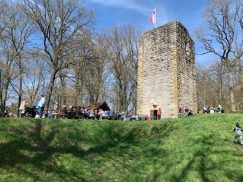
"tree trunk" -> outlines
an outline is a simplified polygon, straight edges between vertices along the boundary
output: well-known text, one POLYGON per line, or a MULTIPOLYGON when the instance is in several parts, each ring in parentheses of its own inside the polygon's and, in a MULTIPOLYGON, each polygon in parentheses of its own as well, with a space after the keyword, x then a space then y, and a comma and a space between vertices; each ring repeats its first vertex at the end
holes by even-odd
POLYGON ((79 85, 80 82, 79 75, 80 74, 76 73, 75 80, 75 94, 74 105, 76 106, 81 103, 77 102, 80 100, 80 83, 79 85))
POLYGON ((3 116, 2 108, 3 104, 3 91, 1 87, 0 94, 0 117, 3 116))
POLYGON ((11 75, 10 77, 11 73, 10 74, 11 67, 11 63, 12 62, 8 63, 8 66, 6 70, 6 76, 4 80, 6 80, 1 83, 4 83, 5 81, 5 84, 2 84, 2 94, 1 98, 2 96, 1 105, 1 114, 2 112, 3 116, 6 108, 6 104, 8 93, 9 86, 11 81, 11 75))
POLYGON ((78 105, 82 105, 84 104, 83 101, 83 84, 84 86, 83 81, 83 76, 79 76, 81 75, 79 73, 76 77, 75 84, 75 93, 76 91, 75 96, 76 94, 75 102, 78 107, 78 105))
POLYGON ((10 82, 11 81, 8 81, 5 86, 4 88, 3 86, 3 90, 4 94, 3 92, 3 97, 1 105, 1 113, 4 115, 6 107, 6 103, 8 94, 8 90, 10 82))
MULTIPOLYGON (((2 79, 2 71, 0 68, 0 108, 2 105, 3 99, 3 95, 2 82, 3 84, 2 79)), ((0 109, 0 118, 2 116, 1 107, 0 109)))
MULTIPOLYGON (((222 72, 220 72, 220 88, 219 88, 219 100, 221 103, 220 104, 223 104, 224 103, 224 98, 223 98, 223 75, 222 75, 222 72)), ((221 70, 222 71, 222 70, 221 70)))
POLYGON ((234 92, 233 87, 234 89, 233 79, 233 75, 232 71, 229 71, 228 77, 229 79, 229 87, 230 97, 231 111, 234 112, 236 111, 235 104, 234 92))
POLYGON ((19 67, 20 71, 19 80, 19 88, 18 99, 18 103, 17 114, 19 117, 19 106, 20 108, 22 98, 23 90, 22 86, 23 82, 23 72, 22 68, 23 70, 22 65, 21 59, 20 57, 20 61, 19 65, 20 63, 19 67))
POLYGON ((66 85, 65 76, 61 75, 60 77, 61 87, 61 95, 62 99, 61 97, 62 102, 61 100, 62 105, 66 105, 67 104, 67 100, 66 89, 65 91, 66 85))
POLYGON ((50 82, 48 88, 47 96, 46 109, 48 111, 50 107, 50 104, 52 93, 54 87, 56 76, 56 70, 53 70, 51 74, 50 82))

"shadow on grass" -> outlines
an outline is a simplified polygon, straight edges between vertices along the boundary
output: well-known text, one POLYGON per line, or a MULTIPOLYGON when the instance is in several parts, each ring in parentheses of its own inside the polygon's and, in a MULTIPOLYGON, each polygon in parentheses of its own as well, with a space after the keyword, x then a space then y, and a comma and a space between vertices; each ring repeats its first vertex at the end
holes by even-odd
MULTIPOLYGON (((64 154, 71 154, 71 155, 86 161, 88 156, 92 154, 92 157, 101 155, 112 149, 119 154, 124 152, 128 147, 138 144, 140 141, 145 139, 160 142, 162 138, 168 136, 173 130, 172 124, 166 124, 162 126, 153 126, 151 130, 147 130, 142 127, 136 126, 129 128, 120 123, 113 123, 102 125, 96 129, 91 131, 85 131, 81 128, 69 126, 61 126, 57 124, 47 124, 41 121, 35 121, 28 125, 22 125, 15 127, 1 128, 0 131, 8 135, 12 138, 9 142, 0 143, 0 168, 8 169, 15 173, 21 174, 31 178, 36 181, 37 180, 42 180, 38 173, 42 172, 47 173, 53 173, 58 180, 85 181, 90 180, 78 171, 74 171, 70 172, 61 166, 57 166, 55 160, 56 156, 64 154), (26 165, 31 166, 34 171, 25 168, 26 165), (86 148, 81 145, 87 145, 90 146, 86 148)), ((155 152, 154 150, 149 151, 149 156, 153 156, 155 152)), ((93 172, 95 176, 95 168, 93 172)))
POLYGON ((210 152, 210 146, 211 146, 214 144, 209 140, 214 137, 211 135, 207 136, 204 136, 201 140, 197 140, 196 143, 201 145, 201 149, 195 152, 192 158, 188 163, 181 171, 180 175, 176 176, 173 176, 170 181, 175 182, 182 181, 187 177, 188 173, 192 170, 193 166, 196 162, 199 162, 198 169, 201 179, 204 182, 208 182, 210 181, 207 176, 206 173, 207 172, 206 163, 207 156, 210 152))
MULTIPOLYGON (((182 181, 186 181, 186 180, 188 176, 191 171, 197 171, 200 176, 202 182, 214 182, 208 177, 208 172, 212 171, 216 169, 220 170, 225 179, 229 180, 236 179, 239 181, 237 182, 242 182, 243 180, 243 175, 241 172, 239 177, 239 171, 234 170, 234 168, 232 169, 225 167, 228 165, 228 161, 223 159, 222 160, 224 161, 217 161, 217 163, 211 163, 211 162, 208 157, 211 155, 215 155, 219 156, 225 154, 232 156, 231 160, 234 161, 234 164, 239 164, 239 162, 235 156, 243 156, 238 153, 234 152, 229 149, 230 150, 220 150, 220 147, 216 150, 211 149, 215 146, 215 142, 214 140, 218 138, 213 134, 209 134, 211 135, 203 136, 200 141, 199 139, 195 141, 195 145, 199 145, 200 146, 200 150, 196 151, 193 156, 188 162, 186 166, 182 169, 179 175, 175 175, 171 177, 170 181, 175 182, 182 181)), ((173 168, 173 166, 170 167, 173 168)))
MULTIPOLYGON (((90 181, 91 175, 98 181, 107 180, 105 175, 112 175, 97 172, 97 168, 103 164, 97 165, 95 159, 99 158, 101 163, 108 159, 104 157, 107 153, 115 156, 121 160, 127 159, 122 155, 127 154, 128 158, 133 164, 126 163, 122 164, 127 171, 129 171, 131 176, 136 176, 139 178, 131 178, 135 181, 144 181, 144 179, 149 179, 146 181, 162 181, 161 167, 171 172, 176 164, 172 162, 166 161, 170 155, 173 155, 173 151, 166 151, 163 147, 164 141, 177 130, 174 122, 140 125, 128 125, 120 123, 90 123, 89 128, 85 128, 69 125, 59 123, 49 124, 38 120, 28 125, 12 126, 7 125, 0 128, 0 132, 12 137, 6 143, 0 143, 0 168, 6 169, 12 173, 20 174, 36 181, 90 181), (84 161, 89 164, 91 168, 87 171, 90 175, 86 174, 75 167, 71 161, 71 169, 67 169, 65 165, 57 165, 57 158, 66 154, 74 156, 74 160, 84 161), (154 171, 145 176, 140 177, 143 170, 146 169, 146 165, 152 168, 157 167, 154 171), (137 149, 140 151, 134 151, 128 149, 137 149), (48 177, 44 176, 48 173, 48 177)), ((209 161, 208 156, 212 154, 222 155, 228 153, 235 157, 229 158, 237 161, 237 157, 242 157, 241 152, 233 151, 219 147, 212 149, 215 144, 215 140, 219 139, 213 134, 209 133, 194 141, 193 145, 200 145, 200 150, 193 151, 187 150, 190 152, 194 152, 192 156, 178 174, 170 177, 168 181, 185 181, 192 170, 196 170, 200 176, 200 180, 204 182, 211 180, 207 174, 214 168, 220 168, 224 175, 229 179, 236 179, 238 182, 243 181, 243 174, 232 170, 226 171, 227 161, 221 161, 215 166, 209 161)), ((119 175, 126 179, 126 173, 119 175)), ((121 171, 114 171, 120 174, 121 171)))
POLYGON ((243 173, 239 175, 237 179, 237 182, 242 182, 243 180, 243 173))

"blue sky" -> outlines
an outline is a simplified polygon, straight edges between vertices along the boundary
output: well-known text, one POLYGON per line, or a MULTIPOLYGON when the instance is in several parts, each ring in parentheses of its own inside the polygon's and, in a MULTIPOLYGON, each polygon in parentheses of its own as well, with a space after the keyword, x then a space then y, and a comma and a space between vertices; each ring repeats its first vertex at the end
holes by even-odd
MULTIPOLYGON (((208 0, 86 0, 86 6, 94 10, 96 15, 96 23, 95 27, 96 31, 102 31, 106 29, 112 28, 114 26, 120 26, 130 24, 134 26, 143 32, 147 31, 153 28, 153 25, 150 24, 149 19, 152 11, 156 6, 157 10, 157 26, 162 25, 170 21, 176 20, 181 22, 189 31, 192 37, 196 44, 196 52, 200 52, 201 49, 197 41, 195 36, 195 32, 202 22, 202 12, 208 0)), ((196 56, 196 61, 201 64, 205 64, 210 57, 208 54, 203 56, 196 56)))

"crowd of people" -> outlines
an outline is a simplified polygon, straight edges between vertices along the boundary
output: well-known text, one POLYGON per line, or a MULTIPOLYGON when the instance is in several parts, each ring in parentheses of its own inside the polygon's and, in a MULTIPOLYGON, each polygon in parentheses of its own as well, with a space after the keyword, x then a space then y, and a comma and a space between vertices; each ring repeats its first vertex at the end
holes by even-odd
POLYGON ((45 106, 45 98, 43 94, 40 99, 40 100, 36 101, 36 103, 34 107, 29 107, 26 99, 23 100, 19 108, 20 117, 29 116, 37 118, 46 118, 44 117, 53 118, 57 118, 80 119, 91 119, 96 120, 109 119, 116 120, 120 119, 123 120, 127 120, 127 117, 124 111, 115 111, 105 110, 101 108, 90 108, 90 109, 83 107, 77 106, 73 106, 71 105, 68 107, 64 104, 59 111, 57 104, 57 103, 52 104, 54 105, 52 109, 47 111, 44 106, 45 106))
POLYGON ((192 116, 193 114, 192 110, 190 109, 188 109, 188 107, 181 105, 183 106, 179 106, 178 115, 179 117, 192 116))
POLYGON ((58 111, 54 111, 54 113, 52 113, 52 116, 56 118, 57 117, 73 119, 91 119, 95 120, 110 119, 116 119, 118 118, 118 114, 117 113, 117 117, 111 117, 115 115, 113 114, 112 116, 111 113, 113 113, 108 110, 98 109, 86 109, 88 108, 78 106, 76 107, 70 105, 68 109, 66 106, 67 105, 63 105, 59 112, 58 111))
MULTIPOLYGON (((118 111, 114 110, 112 111, 108 110, 104 110, 101 108, 94 108, 94 109, 77 106, 72 106, 66 107, 66 105, 63 105, 58 111, 58 107, 57 102, 53 104, 52 110, 47 111, 46 109, 45 111, 45 96, 41 95, 40 99, 36 101, 35 106, 33 107, 29 107, 26 99, 23 99, 23 100, 20 105, 19 110, 19 116, 22 117, 27 116, 31 116, 37 118, 43 118, 47 117, 50 118, 54 118, 61 117, 59 118, 80 119, 89 119, 100 120, 104 119, 119 120, 117 119, 126 120, 160 120, 161 118, 162 112, 161 108, 157 109, 156 112, 158 114, 151 116, 129 116, 123 111, 118 111)), ((212 113, 224 113, 224 110, 221 105, 216 106, 218 107, 213 108, 209 106, 207 107, 203 107, 203 111, 201 111, 205 114, 212 113)), ((181 105, 183 106, 179 106, 178 113, 178 117, 192 116, 193 114, 192 110, 188 109, 188 107, 181 105)), ((6 116, 11 117, 15 116, 14 115, 11 111, 7 110, 5 111, 7 112, 6 116)))
MULTIPOLYGON (((31 107, 29 107, 26 99, 23 99, 20 105, 19 110, 19 116, 22 117, 28 116, 38 118, 58 118, 79 119, 83 119, 100 120, 104 119, 115 120, 124 120, 122 121, 131 120, 160 120, 162 115, 162 111, 161 108, 156 109, 156 114, 153 113, 152 116, 136 115, 127 115, 126 112, 118 110, 107 110, 100 108, 90 108, 78 106, 74 106, 70 105, 68 108, 65 104, 59 110, 57 102, 52 103, 52 109, 46 110, 45 109, 45 96, 41 95, 40 99, 36 101, 35 106, 31 107)), ((191 116, 193 115, 192 110, 189 109, 185 106, 180 106, 178 112, 179 117, 191 116)), ((7 112, 11 114, 5 115, 9 117, 14 117, 14 114, 11 112, 7 112)))
POLYGON ((213 108, 214 107, 208 106, 209 107, 205 106, 203 108, 203 114, 216 113, 224 113, 224 110, 220 104, 218 106, 213 108))
POLYGON ((11 107, 7 106, 4 111, 5 112, 0 112, 0 117, 13 117, 16 115, 11 111, 11 107))
POLYGON ((34 115, 36 119, 37 118, 44 118, 45 116, 44 109, 45 103, 45 99, 44 95, 41 95, 41 96, 40 100, 37 100, 35 106, 31 108, 29 107, 28 106, 27 100, 25 98, 21 103, 19 109, 20 118, 21 117, 26 116, 27 114, 33 117, 34 115))

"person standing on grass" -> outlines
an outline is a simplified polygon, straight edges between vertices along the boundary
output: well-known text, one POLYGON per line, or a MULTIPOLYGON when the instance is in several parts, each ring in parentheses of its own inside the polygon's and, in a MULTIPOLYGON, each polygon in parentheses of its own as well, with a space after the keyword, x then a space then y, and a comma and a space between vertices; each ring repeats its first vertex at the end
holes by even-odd
POLYGON ((241 143, 239 144, 243 145, 242 134, 242 130, 240 126, 239 122, 237 122, 235 128, 234 127, 235 137, 235 141, 233 142, 237 143, 241 143))
POLYGON ((161 113, 162 115, 161 108, 159 108, 157 112, 157 114, 158 118, 156 119, 160 120, 161 118, 161 113))
POLYGON ((99 120, 100 120, 104 119, 102 117, 104 112, 101 108, 98 113, 99 120))
POLYGON ((93 119, 94 121, 95 117, 95 110, 91 109, 89 113, 89 119, 93 119))
POLYGON ((35 109, 35 114, 36 112, 35 118, 40 118, 40 114, 39 103, 40 101, 37 100, 36 102, 35 109))
POLYGON ((44 110, 45 99, 44 95, 41 95, 41 98, 39 102, 40 116, 41 119, 43 117, 44 118, 43 112, 44 110))
POLYGON ((21 104, 19 108, 20 117, 23 117, 25 115, 26 111, 27 103, 26 99, 24 99, 21 104))

